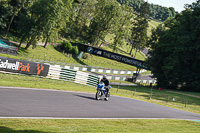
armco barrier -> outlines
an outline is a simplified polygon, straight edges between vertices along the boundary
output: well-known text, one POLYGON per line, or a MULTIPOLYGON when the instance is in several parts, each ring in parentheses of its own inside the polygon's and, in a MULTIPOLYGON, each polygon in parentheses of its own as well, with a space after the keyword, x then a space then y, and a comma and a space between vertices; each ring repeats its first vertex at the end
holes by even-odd
POLYGON ((99 77, 98 76, 89 74, 84 72, 68 69, 66 68, 68 67, 61 67, 57 65, 50 65, 46 64, 38 63, 27 61, 14 59, 10 58, 0 57, 0 73, 20 74, 33 75, 37 75, 41 77, 44 77, 59 80, 71 81, 76 83, 83 84, 91 86, 95 86, 97 85, 99 81, 99 77))
MULTIPOLYGON (((115 69, 101 68, 96 67, 92 66, 77 66, 79 65, 75 66, 65 64, 68 66, 57 65, 57 66, 64 67, 68 69, 72 69, 77 71, 81 71, 96 72, 100 73, 113 74, 128 74, 133 75, 131 74, 136 73, 136 71, 119 70, 115 69)), ((146 72, 148 70, 140 70, 140 73, 146 72)))
POLYGON ((152 83, 152 84, 156 83, 156 80, 136 80, 136 83, 140 84, 138 83, 148 84, 152 83))
MULTIPOLYGON (((36 62, 41 62, 45 63, 43 62, 50 64, 59 64, 60 67, 64 67, 68 69, 71 69, 79 71, 97 72, 99 73, 114 74, 128 74, 132 75, 132 74, 137 72, 135 71, 122 70, 118 69, 112 69, 100 67, 90 66, 75 64, 64 63, 60 62, 52 62, 44 60, 30 59, 28 59, 28 60, 36 62)), ((146 72, 148 70, 143 70, 145 69, 141 70, 140 69, 140 73, 146 72)))
POLYGON ((85 72, 78 71, 70 69, 67 68, 69 68, 68 66, 62 67, 58 65, 50 65, 49 72, 47 78, 50 78, 60 80, 71 81, 77 83, 91 86, 95 86, 97 85, 99 81, 99 77, 95 75, 90 74, 85 72))
POLYGON ((62 68, 60 66, 56 66, 50 65, 49 70, 47 77, 48 78, 55 79, 59 80, 57 79, 60 79, 60 73, 62 68))
MULTIPOLYGON (((100 77, 96 75, 93 75, 88 73, 70 69, 68 68, 72 68, 70 66, 50 65, 46 64, 38 63, 27 61, 14 59, 2 57, 0 57, 0 72, 3 73, 23 74, 32 75, 36 75, 53 79, 60 80, 71 81, 77 83, 93 86, 96 86, 98 83, 101 76, 102 78, 102 74, 100 77)), ((128 78, 125 76, 109 76, 108 74, 107 78, 110 80, 125 80, 128 78)), ((138 80, 135 82, 140 83, 153 83, 156 81, 152 80, 138 80)))

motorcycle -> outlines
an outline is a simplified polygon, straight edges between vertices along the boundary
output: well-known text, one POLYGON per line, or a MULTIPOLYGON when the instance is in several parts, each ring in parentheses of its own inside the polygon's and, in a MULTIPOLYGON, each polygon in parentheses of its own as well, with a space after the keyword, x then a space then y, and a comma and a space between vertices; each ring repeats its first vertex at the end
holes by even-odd
MULTIPOLYGON (((106 85, 102 82, 100 82, 97 86, 96 99, 97 100, 101 100, 99 99, 104 98, 104 100, 108 101, 110 97, 110 92, 107 92, 105 86, 106 85)), ((111 89, 111 87, 110 85, 108 89, 111 89)))

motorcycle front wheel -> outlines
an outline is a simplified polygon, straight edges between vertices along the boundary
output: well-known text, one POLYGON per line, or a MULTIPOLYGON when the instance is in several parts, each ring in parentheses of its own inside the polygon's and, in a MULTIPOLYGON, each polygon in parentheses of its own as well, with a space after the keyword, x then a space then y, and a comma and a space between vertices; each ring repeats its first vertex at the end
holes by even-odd
POLYGON ((95 100, 100 100, 100 92, 97 91, 96 94, 95 98, 97 99, 95 100))

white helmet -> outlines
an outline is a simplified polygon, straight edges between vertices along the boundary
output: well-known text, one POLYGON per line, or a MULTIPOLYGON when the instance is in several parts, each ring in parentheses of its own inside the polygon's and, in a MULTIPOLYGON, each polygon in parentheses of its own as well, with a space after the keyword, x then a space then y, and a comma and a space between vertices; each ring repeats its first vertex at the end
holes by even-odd
POLYGON ((106 79, 106 75, 103 75, 103 79, 106 79))

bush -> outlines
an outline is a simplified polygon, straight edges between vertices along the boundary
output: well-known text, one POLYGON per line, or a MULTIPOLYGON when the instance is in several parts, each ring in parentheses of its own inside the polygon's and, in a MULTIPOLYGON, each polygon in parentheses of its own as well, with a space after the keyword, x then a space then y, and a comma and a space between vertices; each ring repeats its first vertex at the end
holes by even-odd
POLYGON ((77 46, 73 46, 75 47, 72 47, 72 53, 74 54, 78 54, 79 52, 79 50, 77 46))
POLYGON ((65 51, 69 53, 73 52, 72 51, 72 46, 70 42, 66 42, 65 47, 65 51))
POLYGON ((65 46, 67 42, 62 42, 60 46, 61 51, 62 50, 65 50, 65 46))
POLYGON ((90 55, 88 53, 84 53, 83 57, 81 58, 85 59, 89 59, 90 55))
POLYGON ((62 42, 61 47, 60 45, 61 50, 65 50, 67 53, 71 53, 72 51, 72 44, 69 42, 64 42, 66 41, 62 42))

